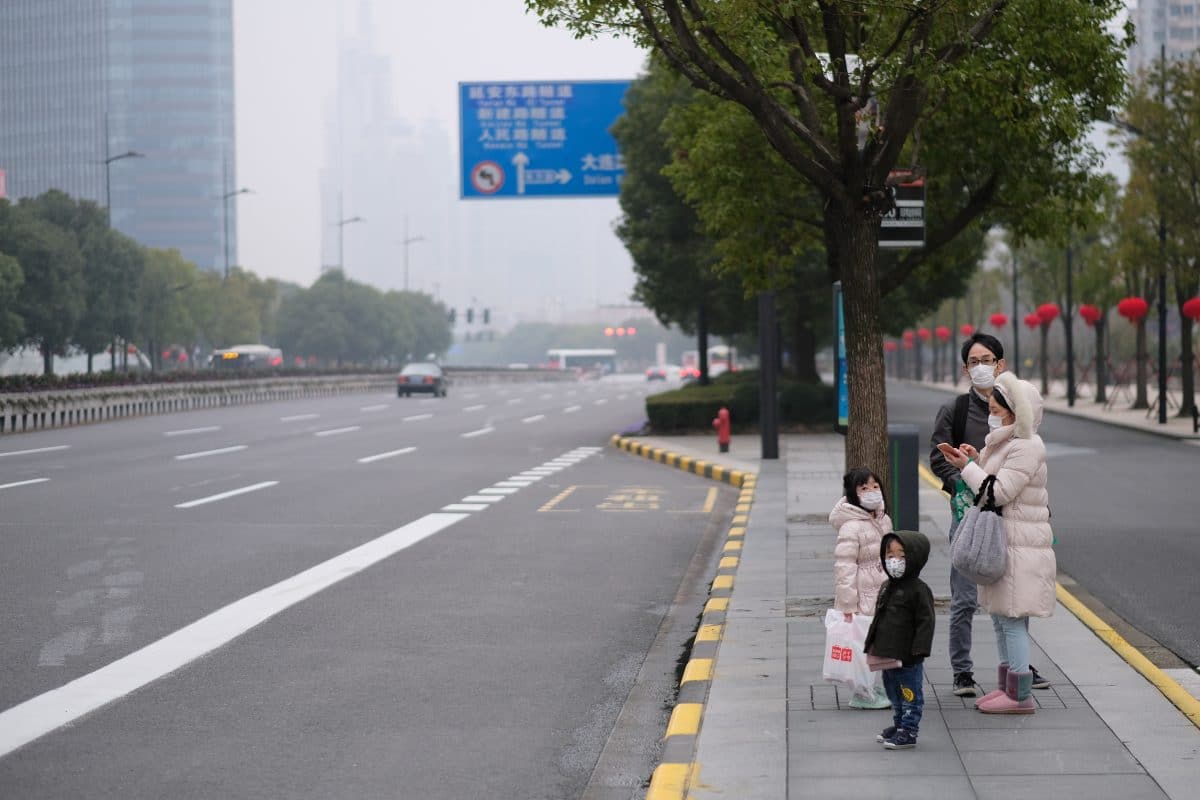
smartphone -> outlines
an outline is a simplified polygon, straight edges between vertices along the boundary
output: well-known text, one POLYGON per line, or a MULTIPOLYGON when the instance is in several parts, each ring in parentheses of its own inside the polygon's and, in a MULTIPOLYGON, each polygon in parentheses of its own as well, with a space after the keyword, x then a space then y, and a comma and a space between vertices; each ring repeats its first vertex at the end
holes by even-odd
POLYGON ((940 451, 945 455, 962 456, 958 449, 948 443, 939 443, 937 446, 940 451))

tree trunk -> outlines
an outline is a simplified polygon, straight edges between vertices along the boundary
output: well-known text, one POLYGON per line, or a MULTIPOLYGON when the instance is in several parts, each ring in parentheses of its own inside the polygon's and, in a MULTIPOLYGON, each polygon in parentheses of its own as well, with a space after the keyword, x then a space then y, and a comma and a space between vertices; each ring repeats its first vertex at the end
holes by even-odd
POLYGON ((821 380, 816 365, 816 339, 807 320, 800 314, 796 314, 792 321, 792 360, 797 379, 802 383, 819 384, 821 380))
POLYGON ((93 373, 93 358, 94 354, 89 350, 87 354, 87 374, 90 375, 93 373))
POLYGON ((1107 402, 1106 384, 1108 379, 1106 373, 1105 332, 1106 319, 1102 316, 1094 325, 1095 335, 1095 367, 1096 389, 1095 402, 1103 404, 1107 402))
POLYGON ((53 351, 49 346, 44 343, 41 347, 41 353, 43 360, 43 369, 46 376, 54 376, 53 351))
POLYGON ((1049 324, 1044 322, 1040 326, 1040 346, 1039 363, 1041 387, 1041 392, 1043 397, 1048 397, 1049 393, 1048 346, 1048 342, 1049 324))
POLYGON ((708 331, 706 301, 702 301, 697 310, 697 327, 698 367, 700 375, 698 381, 701 386, 708 385, 710 381, 708 358, 708 331))
POLYGON ((1131 408, 1136 409, 1149 409, 1148 394, 1148 374, 1146 318, 1142 317, 1137 321, 1136 338, 1136 399, 1131 408))
POLYGON ((1194 368, 1193 331, 1194 321, 1182 313, 1182 307, 1180 311, 1181 347, 1180 359, 1182 386, 1182 395, 1179 417, 1191 418, 1196 406, 1194 392, 1195 377, 1194 368))
POLYGON ((845 314, 849 421, 845 447, 845 463, 848 468, 861 465, 873 469, 887 487, 891 485, 890 463, 888 458, 887 403, 879 311, 881 307, 877 268, 878 220, 866 218, 852 201, 844 208, 830 209, 827 219, 837 225, 836 235, 845 314))

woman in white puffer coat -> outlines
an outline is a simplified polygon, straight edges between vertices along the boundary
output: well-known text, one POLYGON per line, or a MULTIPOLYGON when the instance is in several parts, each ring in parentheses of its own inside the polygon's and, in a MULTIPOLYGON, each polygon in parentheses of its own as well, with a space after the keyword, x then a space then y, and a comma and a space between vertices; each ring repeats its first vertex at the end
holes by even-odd
MULTIPOLYGON (((836 503, 828 517, 837 535, 834 566, 834 608, 844 614, 848 622, 855 613, 873 617, 880 588, 887 579, 880 556, 882 536, 892 531, 892 522, 885 510, 881 485, 876 475, 868 469, 860 467, 848 471, 843 479, 844 494, 836 503)), ((891 704, 881 686, 877 682, 872 696, 852 696, 849 706, 856 709, 891 709, 891 704)))
POLYGON ((1006 563, 1004 575, 994 584, 979 587, 979 602, 992 616, 1000 655, 999 688, 975 703, 984 714, 1032 714, 1036 708, 1031 696, 1029 617, 1051 617, 1056 603, 1056 567, 1048 501, 1045 445, 1037 434, 1042 418, 1043 400, 1035 386, 1004 371, 997 378, 990 402, 989 432, 983 450, 978 452, 968 445, 962 445, 946 458, 960 469, 964 481, 977 493, 988 476, 995 476, 994 491, 996 505, 1000 507, 1006 538, 1006 563))

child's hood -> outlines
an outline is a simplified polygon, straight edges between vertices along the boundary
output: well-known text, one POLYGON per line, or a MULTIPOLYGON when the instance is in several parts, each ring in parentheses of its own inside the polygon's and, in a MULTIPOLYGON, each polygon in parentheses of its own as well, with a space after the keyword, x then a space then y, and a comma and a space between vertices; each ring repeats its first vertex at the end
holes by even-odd
POLYGON ((842 496, 830 512, 829 520, 836 530, 841 528, 846 523, 853 520, 873 520, 872 513, 848 501, 842 496))
POLYGON ((899 539, 904 549, 906 562, 904 578, 917 578, 928 560, 931 548, 928 538, 923 534, 917 531, 894 531, 883 536, 880 553, 881 563, 886 567, 886 554, 890 539, 894 537, 899 539))

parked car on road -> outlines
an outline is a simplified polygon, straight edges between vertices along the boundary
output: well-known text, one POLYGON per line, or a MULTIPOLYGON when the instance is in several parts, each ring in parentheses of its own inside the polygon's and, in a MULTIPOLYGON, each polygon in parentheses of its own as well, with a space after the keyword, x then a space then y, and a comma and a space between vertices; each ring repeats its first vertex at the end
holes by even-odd
POLYGON ((427 393, 437 397, 447 397, 447 381, 443 370, 437 363, 418 362, 407 364, 396 378, 397 397, 406 397, 416 393, 427 393))

